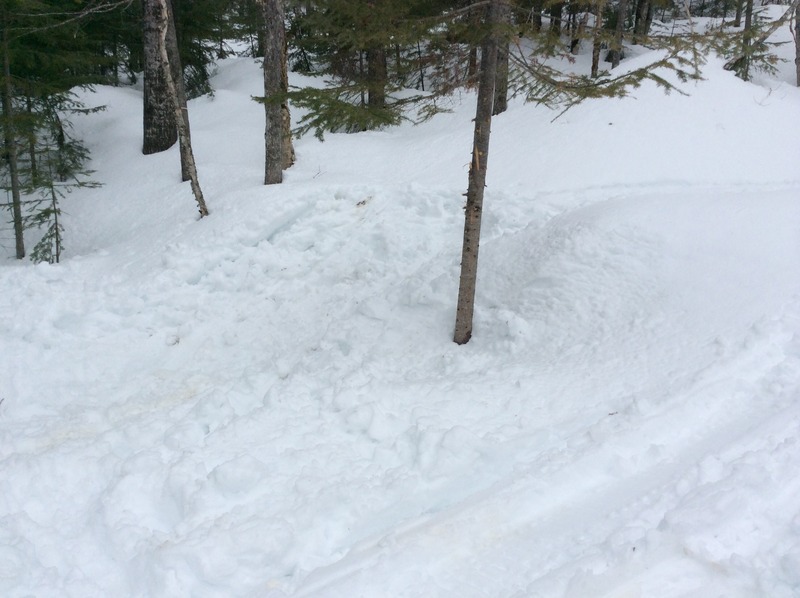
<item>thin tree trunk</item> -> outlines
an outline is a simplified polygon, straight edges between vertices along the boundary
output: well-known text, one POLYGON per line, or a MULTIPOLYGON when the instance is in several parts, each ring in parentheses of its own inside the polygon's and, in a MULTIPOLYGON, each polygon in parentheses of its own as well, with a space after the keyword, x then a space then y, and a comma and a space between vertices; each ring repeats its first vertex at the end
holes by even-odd
POLYGON ((734 19, 733 26, 737 28, 741 26, 741 22, 743 14, 744 0, 735 0, 736 4, 735 5, 735 15, 734 19))
POLYGON ((800 86, 800 6, 799 4, 795 11, 795 24, 794 31, 796 51, 796 56, 795 60, 796 68, 797 85, 800 86))
POLYGON ((191 144, 190 130, 185 112, 180 101, 178 87, 173 78, 168 55, 168 39, 169 22, 171 15, 169 0, 158 0, 161 10, 159 25, 158 47, 166 76, 165 79, 169 98, 172 105, 175 121, 177 125, 178 140, 181 145, 181 155, 185 156, 192 190, 196 201, 201 218, 209 214, 200 186, 191 144))
POLYGON ((602 41, 602 37, 603 13, 605 5, 605 0, 595 0, 595 20, 593 34, 592 61, 591 66, 591 77, 594 78, 598 77, 599 73, 599 64, 602 41))
POLYGON ((738 70, 738 75, 745 81, 749 80, 751 59, 752 37, 752 26, 753 4, 753 0, 746 0, 745 17, 745 21, 743 33, 742 54, 742 61, 738 70))
MULTIPOLYGON (((291 124, 291 116, 288 101, 284 100, 281 104, 282 128, 282 168, 285 170, 291 167, 295 161, 295 153, 292 141, 291 124)), ((282 92, 288 92, 288 70, 287 49, 285 44, 282 61, 282 92)))
MULTIPOLYGON (((178 101, 181 107, 181 115, 187 131, 189 130, 188 108, 184 80, 182 64, 179 51, 174 14, 174 4, 171 0, 167 0, 169 7, 171 16, 167 22, 166 45, 167 53, 169 60, 169 68, 176 90, 178 101)), ((182 181, 191 181, 191 169, 190 158, 186 153, 186 149, 184 144, 179 144, 181 160, 181 171, 182 181)))
POLYGON ((3 28, 2 46, 3 64, 2 105, 4 120, 4 151, 9 170, 12 200, 12 213, 15 241, 16 259, 23 259, 26 255, 24 243, 23 224, 21 205, 21 188, 18 169, 18 154, 14 130, 13 94, 10 65, 9 31, 7 24, 3 28))
MULTIPOLYGON (((285 91, 284 84, 285 40, 283 0, 262 0, 262 8, 265 29, 263 38, 264 52, 263 70, 265 98, 269 99, 285 91)), ((280 102, 266 101, 265 109, 265 185, 282 183, 282 173, 284 161, 284 135, 285 123, 284 110, 280 102)))
POLYGON ((36 144, 36 135, 35 128, 32 124, 34 120, 33 115, 33 101, 29 90, 26 94, 26 109, 29 122, 29 126, 27 134, 29 160, 30 162, 30 179, 36 184, 38 180, 38 170, 36 144))
POLYGON ((498 46, 497 26, 500 20, 500 0, 492 0, 487 19, 491 29, 482 44, 480 76, 475 122, 472 161, 470 166, 467 196, 459 291, 458 297, 454 341, 458 344, 466 344, 472 336, 475 290, 477 278, 478 257, 483 200, 486 177, 497 62, 498 46))

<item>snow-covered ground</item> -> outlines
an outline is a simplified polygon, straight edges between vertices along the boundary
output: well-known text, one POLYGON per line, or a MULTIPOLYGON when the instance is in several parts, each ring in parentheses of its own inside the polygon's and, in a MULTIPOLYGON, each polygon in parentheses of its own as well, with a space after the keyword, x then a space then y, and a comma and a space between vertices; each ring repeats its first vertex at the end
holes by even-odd
POLYGON ((777 78, 743 83, 710 58, 703 81, 668 96, 647 84, 628 99, 586 102, 553 122, 554 112, 518 102, 494 121, 474 338, 462 348, 451 343, 474 95, 454 97, 453 110, 421 126, 296 141, 298 161, 280 186, 263 187, 263 109, 249 98, 262 92, 258 65, 242 57, 219 64, 215 96, 191 102, 193 140, 211 217, 198 221, 188 184, 180 184, 177 152, 140 156, 141 94, 133 89, 99 88, 86 99, 109 109, 77 121, 104 188, 77 192, 66 202, 67 258, 58 267, 3 260, 0 275, 0 595, 11 597, 512 597, 795 598, 800 595, 800 96, 791 64, 777 78))

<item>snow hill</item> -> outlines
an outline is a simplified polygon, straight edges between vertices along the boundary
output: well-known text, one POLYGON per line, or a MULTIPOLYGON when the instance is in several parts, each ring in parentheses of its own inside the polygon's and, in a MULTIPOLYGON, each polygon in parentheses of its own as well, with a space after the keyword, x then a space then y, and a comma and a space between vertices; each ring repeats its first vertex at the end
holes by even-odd
POLYGON ((98 88, 85 99, 108 110, 77 120, 103 188, 77 191, 66 203, 66 260, 58 266, 2 261, 0 280, 0 595, 10 597, 341 597, 796 598, 800 593, 800 96, 785 65, 779 78, 742 83, 711 57, 701 80, 670 96, 647 84, 628 99, 591 101, 562 115, 517 102, 494 122, 473 341, 462 348, 451 343, 474 101, 469 92, 452 99, 452 111, 420 126, 296 141, 298 161, 280 186, 263 187, 263 110, 250 98, 262 91, 258 64, 240 57, 219 63, 214 95, 190 103, 195 151, 211 217, 198 221, 188 184, 180 184, 177 150, 149 157, 140 155, 141 93, 134 88, 98 88))

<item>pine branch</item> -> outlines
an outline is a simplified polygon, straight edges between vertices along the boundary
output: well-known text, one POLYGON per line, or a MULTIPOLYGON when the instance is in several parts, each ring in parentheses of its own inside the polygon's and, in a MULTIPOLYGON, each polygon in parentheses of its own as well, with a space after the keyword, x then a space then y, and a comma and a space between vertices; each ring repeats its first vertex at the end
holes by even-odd
MULTIPOLYGON (((775 31, 792 18, 800 3, 800 0, 793 0, 784 14, 780 18, 773 22, 771 26, 766 29, 756 38, 752 42, 751 47, 756 47, 764 43, 775 31)), ((723 69, 730 71, 737 70, 741 62, 747 58, 747 53, 743 51, 735 55, 725 63, 723 69)))

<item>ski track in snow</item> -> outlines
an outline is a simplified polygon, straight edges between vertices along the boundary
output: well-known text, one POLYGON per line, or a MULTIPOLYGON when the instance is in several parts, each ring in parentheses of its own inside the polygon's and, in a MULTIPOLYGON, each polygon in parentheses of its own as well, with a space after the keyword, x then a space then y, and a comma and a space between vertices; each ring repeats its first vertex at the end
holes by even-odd
POLYGON ((106 187, 69 200, 72 257, 57 267, 9 264, 0 270, 0 352, 0 434, 0 592, 5 596, 383 596, 748 597, 790 598, 800 594, 800 275, 795 264, 800 245, 800 179, 786 175, 797 161, 798 94, 779 86, 765 112, 761 89, 715 73, 686 112, 683 99, 656 95, 579 107, 555 123, 532 107, 514 106, 494 127, 474 340, 462 348, 450 343, 456 291, 471 103, 422 127, 298 142, 298 163, 280 188, 260 187, 260 135, 247 136, 264 113, 249 97, 259 93, 259 74, 248 60, 231 60, 218 73, 216 97, 196 100, 192 112, 196 150, 213 217, 196 222, 187 188, 174 180, 175 151, 156 159, 138 156, 138 94, 133 90, 97 90, 110 109, 84 124, 106 187), (600 138, 628 161, 615 170, 593 158, 600 138), (541 147, 556 148, 532 162, 517 140, 533 135, 541 147), (644 149, 631 131, 665 140, 663 156, 644 149), (749 169, 729 162, 745 141, 755 144, 749 169), (778 121, 784 125, 766 142, 762 131, 778 121), (688 130, 698 132, 691 144, 676 139, 688 130), (588 171, 576 175, 574 161, 585 160, 588 171), (608 137, 609 121, 622 133, 608 137))

